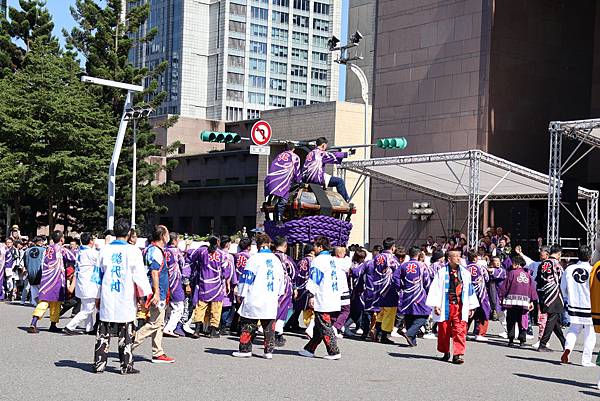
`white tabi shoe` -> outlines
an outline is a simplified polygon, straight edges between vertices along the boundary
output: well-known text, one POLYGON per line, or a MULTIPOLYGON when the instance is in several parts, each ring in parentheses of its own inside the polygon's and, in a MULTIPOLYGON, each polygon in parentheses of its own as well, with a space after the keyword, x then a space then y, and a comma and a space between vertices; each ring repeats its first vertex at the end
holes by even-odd
POLYGON ((329 360, 337 360, 341 359, 341 354, 339 353, 337 354, 331 355, 327 355, 323 357, 324 359, 329 360))
POLYGON ((232 356, 240 358, 248 358, 252 357, 252 353, 250 352, 244 352, 234 351, 232 354, 232 356))
POLYGON ((315 356, 314 354, 304 349, 302 349, 298 351, 298 354, 301 356, 310 358, 314 358, 315 356))
POLYGON ((398 338, 403 337, 403 336, 398 333, 398 328, 396 327, 394 327, 390 335, 392 337, 398 338))
POLYGON ((482 342, 487 342, 488 340, 488 338, 483 336, 478 335, 475 337, 475 341, 482 342))

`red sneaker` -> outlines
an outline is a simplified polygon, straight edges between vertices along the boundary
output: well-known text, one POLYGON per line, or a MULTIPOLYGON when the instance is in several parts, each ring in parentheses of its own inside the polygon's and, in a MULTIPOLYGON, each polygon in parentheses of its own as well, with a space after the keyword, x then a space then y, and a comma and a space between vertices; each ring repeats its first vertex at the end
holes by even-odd
POLYGON ((173 358, 168 357, 166 354, 164 354, 157 357, 153 357, 152 359, 152 363, 163 364, 170 364, 175 362, 175 359, 173 358))

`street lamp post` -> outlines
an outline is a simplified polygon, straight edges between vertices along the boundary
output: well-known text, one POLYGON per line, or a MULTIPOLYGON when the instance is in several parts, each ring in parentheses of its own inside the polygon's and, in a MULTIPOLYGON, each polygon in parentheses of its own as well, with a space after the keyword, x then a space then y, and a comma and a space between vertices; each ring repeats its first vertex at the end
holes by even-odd
MULTIPOLYGON (((369 96, 368 98, 369 89, 368 80, 364 71, 357 65, 352 62, 364 59, 359 56, 349 57, 348 50, 358 46, 363 36, 358 30, 350 38, 350 43, 344 46, 338 46, 340 40, 333 35, 328 42, 330 51, 340 51, 340 54, 336 62, 342 65, 346 65, 357 77, 361 85, 361 96, 364 102, 364 140, 365 144, 371 144, 371 138, 369 133, 368 114, 369 96)), ((370 178, 366 176, 363 183, 364 189, 364 205, 363 244, 366 246, 370 239, 369 224, 370 212, 369 214, 370 191, 370 178)), ((369 159, 371 155, 371 151, 370 147, 365 147, 365 159, 369 159)))
POLYGON ((133 152, 132 171, 132 190, 131 223, 132 228, 136 228, 136 210, 137 188, 137 128, 138 120, 142 118, 147 118, 154 110, 150 107, 137 107, 137 106, 126 110, 125 117, 127 121, 133 121, 133 141, 132 148, 133 152))
POLYGON ((91 83, 99 85, 112 87, 127 90, 127 94, 122 117, 120 123, 118 132, 109 167, 108 182, 107 226, 107 229, 112 230, 114 225, 115 203, 116 181, 116 171, 128 122, 125 115, 127 110, 131 108, 133 104, 133 97, 135 93, 144 91, 144 87, 140 85, 135 85, 103 79, 87 76, 82 76, 81 81, 85 83, 91 83))

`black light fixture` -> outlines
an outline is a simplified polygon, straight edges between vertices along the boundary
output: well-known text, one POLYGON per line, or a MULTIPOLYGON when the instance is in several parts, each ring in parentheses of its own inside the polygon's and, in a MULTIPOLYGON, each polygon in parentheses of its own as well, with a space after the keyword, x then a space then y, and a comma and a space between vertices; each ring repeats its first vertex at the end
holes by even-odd
POLYGON ((329 50, 332 51, 336 49, 340 41, 336 36, 332 36, 328 41, 329 50))
POLYGON ((139 106, 135 106, 132 108, 130 108, 126 110, 125 114, 125 118, 128 120, 137 120, 141 118, 145 118, 149 116, 154 110, 152 107, 148 106, 141 107, 139 106))
POLYGON ((358 31, 356 31, 350 38, 351 43, 356 44, 358 44, 359 43, 362 38, 363 40, 363 35, 358 31))

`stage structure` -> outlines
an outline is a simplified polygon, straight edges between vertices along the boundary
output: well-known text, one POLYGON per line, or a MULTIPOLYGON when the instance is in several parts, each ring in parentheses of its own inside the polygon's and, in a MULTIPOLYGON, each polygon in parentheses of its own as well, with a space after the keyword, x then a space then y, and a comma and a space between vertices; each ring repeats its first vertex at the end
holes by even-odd
MULTIPOLYGON (((345 161, 339 166, 342 171, 350 171, 394 185, 443 200, 448 201, 451 216, 457 202, 468 202, 467 226, 468 232, 467 240, 469 248, 477 246, 479 234, 480 206, 484 201, 527 200, 548 200, 548 188, 549 176, 479 150, 468 151, 376 158, 367 160, 345 161)), ((596 221, 598 214, 598 192, 579 187, 578 192, 579 199, 587 200, 587 217, 585 226, 591 246, 595 247, 596 229, 596 221)))
POLYGON ((587 215, 585 217, 578 204, 577 208, 583 220, 579 220, 561 201, 561 188, 562 184, 561 177, 592 151, 596 148, 600 148, 600 119, 593 119, 589 120, 567 121, 564 122, 558 121, 551 122, 549 126, 550 142, 548 195, 548 219, 547 232, 548 244, 559 243, 559 221, 561 205, 587 232, 587 244, 594 247, 597 239, 597 225, 598 217, 597 210, 590 211, 589 203, 598 203, 598 191, 590 191, 594 199, 588 199, 588 206, 587 215), (580 142, 566 159, 562 162, 562 140, 563 136, 580 142), (575 160, 570 162, 584 144, 590 146, 575 160))

